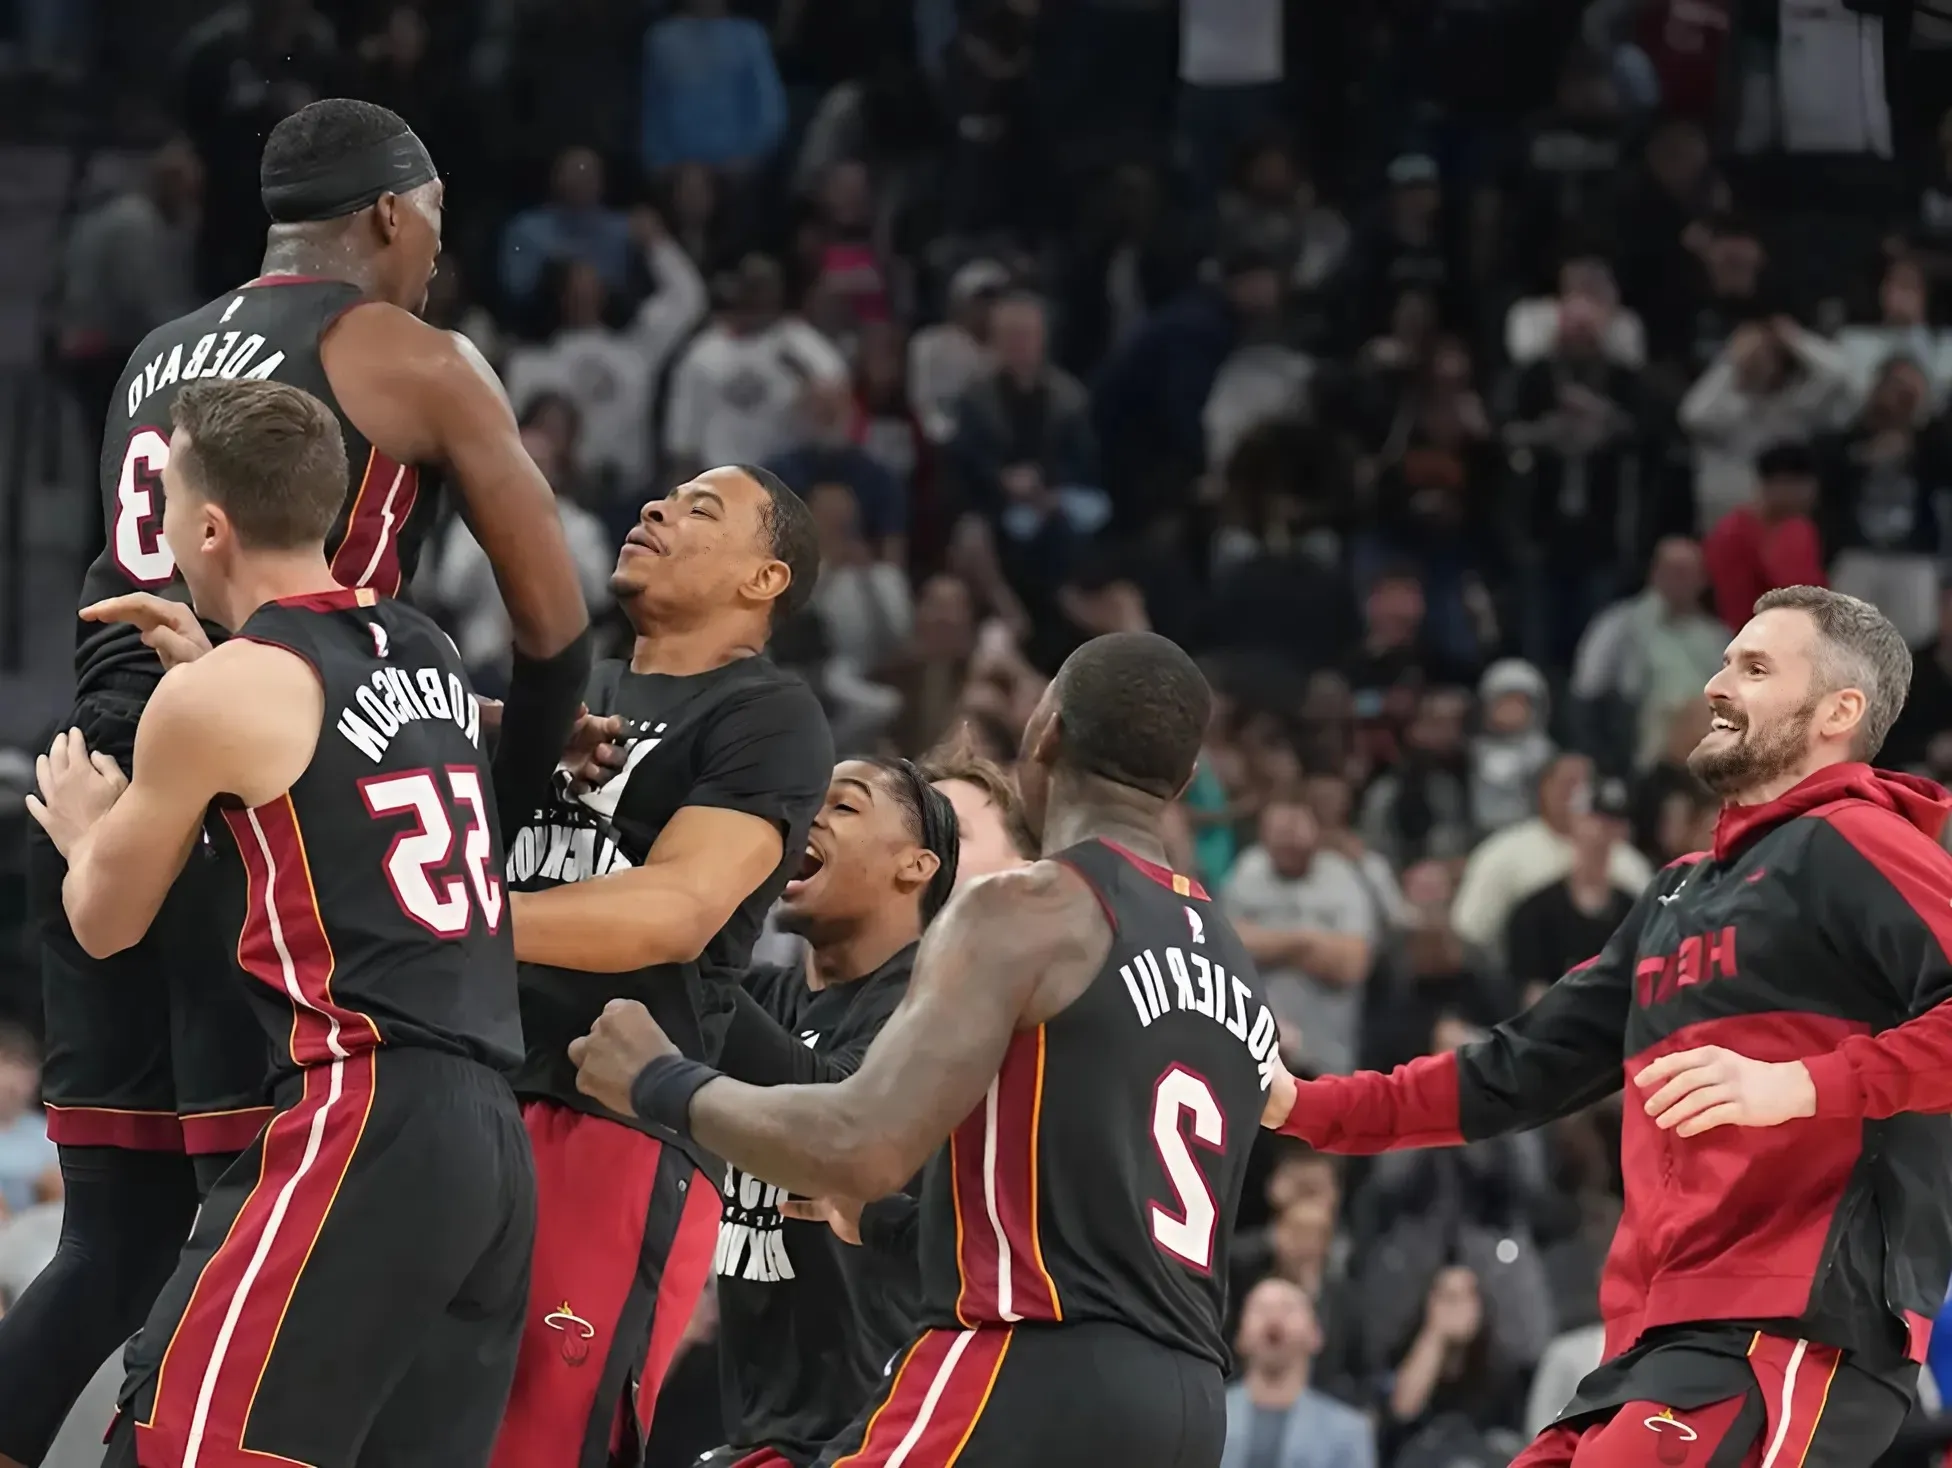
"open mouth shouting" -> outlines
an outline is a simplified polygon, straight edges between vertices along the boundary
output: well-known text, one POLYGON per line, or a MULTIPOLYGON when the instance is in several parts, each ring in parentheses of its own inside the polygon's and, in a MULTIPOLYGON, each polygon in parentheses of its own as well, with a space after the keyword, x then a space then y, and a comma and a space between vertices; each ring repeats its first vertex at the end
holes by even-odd
POLYGON ((824 859, 810 842, 795 875, 787 884, 782 895, 788 903, 797 901, 805 892, 824 867, 824 859))

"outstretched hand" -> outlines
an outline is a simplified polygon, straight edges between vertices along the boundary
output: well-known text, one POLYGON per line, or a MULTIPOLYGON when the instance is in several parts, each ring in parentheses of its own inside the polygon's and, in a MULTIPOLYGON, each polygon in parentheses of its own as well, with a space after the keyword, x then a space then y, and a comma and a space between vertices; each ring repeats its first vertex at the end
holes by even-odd
POLYGON ((1643 1108, 1659 1127, 1689 1138, 1724 1125, 1768 1127, 1816 1114, 1815 1085, 1802 1061, 1774 1063, 1752 1059, 1714 1045, 1667 1054, 1648 1064, 1635 1078, 1635 1085, 1647 1096, 1643 1108))
POLYGON ((82 621, 126 624, 137 628, 145 645, 156 651, 166 670, 199 659, 213 648, 193 610, 183 603, 146 593, 130 593, 83 606, 78 615, 82 621))

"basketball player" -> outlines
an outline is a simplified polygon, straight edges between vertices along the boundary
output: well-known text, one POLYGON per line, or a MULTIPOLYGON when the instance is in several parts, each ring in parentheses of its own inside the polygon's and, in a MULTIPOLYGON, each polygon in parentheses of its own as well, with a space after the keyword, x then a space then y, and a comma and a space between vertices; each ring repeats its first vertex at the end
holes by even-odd
MULTIPOLYGON (((725 1073, 758 1085, 836 1082, 851 1074, 905 993, 922 928, 948 900, 957 877, 959 847, 954 810, 907 760, 858 760, 839 764, 808 839, 801 875, 786 889, 779 908, 780 927, 808 939, 809 961, 755 967, 746 977, 719 1062, 725 1073)), ((854 1418, 913 1329, 917 1304, 915 1256, 893 1259, 840 1242, 824 1225, 785 1221, 781 1189, 728 1165, 716 1260, 724 1407, 732 1443, 702 1458, 699 1468, 803 1468, 854 1418)))
POLYGON ((775 620, 802 608, 818 575, 818 549, 806 506, 768 470, 739 465, 711 470, 646 506, 621 551, 611 586, 637 634, 628 661, 600 665, 586 695, 593 716, 620 721, 613 739, 622 764, 592 788, 560 776, 556 794, 511 844, 508 864, 527 1056, 515 1082, 536 1157, 540 1197, 531 1309, 496 1468, 601 1468, 614 1458, 634 1463, 664 1374, 711 1271, 720 1215, 718 1164, 693 1157, 628 1112, 606 1108, 578 1091, 566 1048, 589 1029, 606 1000, 623 995, 649 1004, 690 1055, 717 1057, 764 914, 802 864, 809 827, 826 794, 833 766, 831 737, 814 693, 762 655, 775 620))
MULTIPOLYGON (((546 786, 589 670, 586 612, 550 490, 523 449, 505 399, 470 345, 417 319, 439 249, 442 185, 424 148, 393 112, 341 98, 310 105, 274 128, 263 153, 263 195, 271 219, 262 277, 151 333, 133 355, 113 398, 100 469, 108 546, 86 575, 78 640, 76 704, 68 719, 95 749, 128 766, 137 718, 163 671, 152 646, 198 636, 161 522, 174 397, 183 385, 204 380, 275 380, 303 386, 333 409, 349 451, 349 475, 325 546, 340 582, 392 596, 409 577, 436 509, 435 474, 445 470, 497 571, 513 624, 518 656, 494 766, 503 809, 519 814, 546 786)), ((30 841, 29 882, 43 949, 47 1050, 44 1080, 49 1135, 59 1146, 66 1190, 62 1242, 53 1262, 0 1322, 0 1464, 37 1464, 73 1401, 104 1359, 134 1331, 176 1263, 199 1193, 262 1126, 269 1053, 214 941, 201 864, 192 864, 142 941, 103 963, 87 956, 69 933, 60 902, 63 863, 49 842, 30 841), (203 1160, 193 1178, 183 1151, 203 1160)))
POLYGON ((980 756, 965 733, 929 752, 918 764, 925 779, 949 800, 957 818, 959 839, 958 887, 993 872, 1012 869, 1037 859, 1036 845, 1024 823, 1020 798, 1008 773, 992 761, 980 756))
POLYGON ((69 730, 43 759, 33 813, 68 862, 62 897, 77 943, 100 958, 138 944, 186 862, 207 862, 223 935, 275 1057, 274 1116, 208 1194, 181 1260, 135 1342, 106 1461, 113 1468, 213 1468, 244 1463, 482 1465, 488 1458, 519 1342, 534 1218, 534 1176, 514 1095, 500 1072, 520 1055, 519 1016, 494 800, 474 699, 454 645, 423 613, 334 579, 324 541, 343 504, 346 461, 338 421, 326 404, 287 383, 219 380, 189 384, 174 398, 162 532, 200 613, 236 635, 160 680, 139 722, 132 779, 69 730))
POLYGON ((1047 859, 973 883, 952 902, 925 938, 908 997, 851 1078, 837 1085, 750 1087, 679 1055, 641 1006, 612 1002, 592 1035, 575 1046, 584 1085, 608 1103, 685 1131, 731 1163, 798 1193, 878 1197, 899 1189, 946 1137, 925 1175, 922 1225, 923 1327, 874 1407, 820 1458, 866 1468, 1058 1468, 1088 1462, 1150 1468, 1214 1468, 1224 1443, 1224 1313, 1229 1235, 1276 1055, 1276 1029, 1243 946, 1194 881, 1161 865, 1161 812, 1191 776, 1210 705, 1204 679, 1183 651, 1152 633, 1097 637, 1068 658, 1026 728, 1019 782, 1047 859))

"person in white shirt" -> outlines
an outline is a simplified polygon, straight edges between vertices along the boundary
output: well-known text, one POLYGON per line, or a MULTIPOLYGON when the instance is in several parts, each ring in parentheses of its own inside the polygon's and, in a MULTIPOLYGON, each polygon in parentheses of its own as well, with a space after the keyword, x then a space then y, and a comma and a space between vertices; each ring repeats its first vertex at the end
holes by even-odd
POLYGON ((656 288, 622 331, 604 323, 607 292, 600 275, 588 262, 570 261, 562 268, 561 325, 546 343, 514 348, 505 365, 504 380, 518 415, 544 393, 559 395, 575 406, 582 420, 575 467, 636 495, 650 483, 653 472, 651 423, 657 386, 669 359, 707 311, 708 296, 699 271, 653 211, 641 208, 631 215, 631 230, 656 288))
MULTIPOLYGON (((1593 782, 1592 762, 1582 755, 1562 754, 1543 770, 1539 783, 1538 814, 1489 836, 1469 855, 1451 910, 1452 928, 1468 946, 1494 955, 1500 946, 1511 912, 1525 898, 1569 873, 1574 853, 1571 833, 1576 812, 1590 807, 1593 782)), ((1612 847, 1607 873, 1614 884, 1638 895, 1653 877, 1647 859, 1625 841, 1612 847)))
POLYGON ((675 366, 665 424, 665 478, 677 482, 710 464, 763 463, 797 446, 800 436, 799 407, 807 384, 814 379, 843 384, 849 379, 846 361, 832 343, 801 318, 784 313, 784 290, 779 265, 767 256, 753 254, 742 260, 729 287, 730 298, 720 318, 696 335, 675 366))
POLYGON ((1738 326, 1713 364, 1693 385, 1679 406, 1679 422, 1694 444, 1696 524, 1704 537, 1726 513, 1752 498, 1755 458, 1763 449, 1780 442, 1802 442, 1839 424, 1851 404, 1846 358, 1836 345, 1785 316, 1738 326))
POLYGON ((995 365, 987 344, 990 306, 1010 283, 1010 271, 998 261, 979 258, 960 267, 949 281, 946 321, 918 329, 909 342, 908 374, 910 399, 931 443, 946 444, 956 433, 956 405, 963 394, 995 365))
POLYGON ((1927 281, 1921 264, 1911 256, 1901 256, 1888 262, 1879 289, 1880 321, 1874 325, 1845 326, 1837 335, 1837 347, 1845 358, 1853 395, 1859 404, 1869 396, 1879 371, 1892 357, 1907 357, 1917 362, 1926 375, 1932 412, 1943 410, 1952 394, 1952 333, 1929 324, 1927 281))

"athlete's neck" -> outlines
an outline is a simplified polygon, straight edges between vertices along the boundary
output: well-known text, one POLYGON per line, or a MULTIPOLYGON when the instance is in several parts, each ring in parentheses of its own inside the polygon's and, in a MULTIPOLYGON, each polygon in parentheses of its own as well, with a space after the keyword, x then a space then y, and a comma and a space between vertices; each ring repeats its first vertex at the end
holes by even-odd
POLYGON ((372 260, 354 248, 342 229, 328 232, 315 225, 273 225, 269 233, 260 269, 261 276, 312 276, 350 283, 369 295, 378 294, 378 281, 372 260))
POLYGON ((1767 804, 1778 799, 1805 780, 1824 769, 1851 760, 1851 754, 1846 750, 1832 754, 1820 751, 1807 756, 1792 769, 1756 786, 1725 797, 1724 804, 1731 806, 1751 806, 1767 804))
POLYGON ((1061 766, 1053 772, 1041 849, 1046 856, 1094 838, 1112 842, 1163 867, 1171 864, 1158 828, 1167 801, 1098 776, 1083 773, 1061 766))
POLYGON ((1249 1402, 1254 1406, 1269 1409, 1285 1409, 1291 1407, 1309 1387, 1311 1376, 1312 1362, 1305 1357, 1297 1361, 1281 1363, 1251 1362, 1245 1374, 1244 1384, 1249 1402))
POLYGON ((910 903, 897 900, 883 905, 874 917, 864 923, 860 929, 813 947, 808 973, 809 987, 820 990, 857 981, 878 971, 905 948, 920 940, 919 908, 910 903))
POLYGON ((633 673, 685 676, 708 672, 762 652, 767 638, 750 626, 708 622, 683 627, 662 626, 642 620, 632 646, 630 668, 633 673))
POLYGON ((232 577, 212 595, 209 605, 198 605, 199 613, 235 633, 260 607, 275 600, 341 590, 318 546, 295 551, 261 551, 239 558, 232 577))

